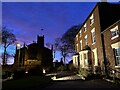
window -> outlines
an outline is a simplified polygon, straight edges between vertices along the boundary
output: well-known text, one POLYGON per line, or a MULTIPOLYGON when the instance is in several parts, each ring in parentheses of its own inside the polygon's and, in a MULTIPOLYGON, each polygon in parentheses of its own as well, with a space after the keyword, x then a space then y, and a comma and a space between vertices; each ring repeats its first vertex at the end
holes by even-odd
POLYGON ((76 50, 78 53, 78 44, 76 44, 76 50))
POLYGON ((84 65, 87 66, 87 55, 88 54, 84 53, 84 65))
POLYGON ((114 39, 118 37, 119 37, 119 33, 118 26, 115 27, 110 30, 111 32, 112 38, 110 39, 114 39))
POLYGON ((80 42, 80 50, 82 50, 82 39, 80 42))
POLYGON ((120 66, 120 48, 116 48, 114 49, 115 51, 115 55, 116 65, 119 66, 120 66))
POLYGON ((76 35, 76 39, 78 42, 78 35, 76 35))
POLYGON ((87 59, 86 54, 85 52, 84 55, 84 59, 87 59))
POLYGON ((87 31, 86 24, 85 22, 84 27, 84 32, 86 32, 87 31))
POLYGON ((80 30, 80 33, 79 31, 80 34, 80 38, 82 35, 82 30, 80 30))
POLYGON ((86 34, 85 39, 85 44, 88 45, 88 39, 86 34))
POLYGON ((93 13, 90 18, 90 27, 94 22, 94 18, 93 13))
POLYGON ((95 29, 94 27, 91 31, 92 35, 92 42, 94 45, 96 41, 95 34, 95 29))

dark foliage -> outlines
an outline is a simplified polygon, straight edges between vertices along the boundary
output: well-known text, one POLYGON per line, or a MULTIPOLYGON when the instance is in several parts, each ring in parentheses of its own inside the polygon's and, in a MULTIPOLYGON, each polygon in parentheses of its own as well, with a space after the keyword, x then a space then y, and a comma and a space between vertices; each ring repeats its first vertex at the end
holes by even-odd
POLYGON ((13 78, 13 79, 17 79, 22 78, 26 76, 25 70, 17 71, 17 70, 12 73, 14 73, 13 78))

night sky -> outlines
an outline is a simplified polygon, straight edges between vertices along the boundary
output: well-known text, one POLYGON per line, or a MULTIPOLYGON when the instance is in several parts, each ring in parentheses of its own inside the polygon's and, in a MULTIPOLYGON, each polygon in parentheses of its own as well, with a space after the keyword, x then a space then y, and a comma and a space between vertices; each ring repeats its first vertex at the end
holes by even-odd
MULTIPOLYGON (((57 2, 18 2, 15 3, 11 2, 6 2, 2 3, 2 24, 3 26, 7 26, 8 28, 13 30, 13 33, 16 35, 17 41, 18 39, 17 43, 20 43, 22 46, 24 42, 27 44, 29 44, 37 40, 37 35, 44 35, 45 37, 45 43, 54 43, 55 38, 60 37, 70 28, 75 25, 78 25, 84 22, 84 21, 87 17, 96 4, 96 2, 57 2), (43 29, 43 31, 40 30, 43 29)), ((8 50, 10 53, 15 53, 15 45, 9 47, 8 50)), ((58 52, 55 59, 60 59, 60 56, 58 52)), ((14 60, 9 60, 9 63, 12 63, 13 61, 14 60)))

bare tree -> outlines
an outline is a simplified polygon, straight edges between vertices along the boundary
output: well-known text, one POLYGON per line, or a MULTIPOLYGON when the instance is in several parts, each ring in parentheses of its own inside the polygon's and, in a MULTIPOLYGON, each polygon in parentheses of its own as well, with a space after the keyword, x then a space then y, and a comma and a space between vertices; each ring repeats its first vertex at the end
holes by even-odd
POLYGON ((75 25, 77 26, 72 26, 71 28, 67 30, 68 31, 64 33, 62 37, 58 38, 55 39, 55 41, 54 46, 57 51, 60 51, 63 59, 65 65, 66 60, 66 57, 68 57, 70 53, 74 53, 75 52, 74 49, 75 51, 74 46, 74 40, 75 36, 78 32, 81 25, 75 25))
POLYGON ((4 49, 3 56, 3 65, 7 64, 7 48, 11 45, 15 43, 16 39, 15 35, 10 31, 11 30, 6 27, 2 27, 2 44, 4 49))

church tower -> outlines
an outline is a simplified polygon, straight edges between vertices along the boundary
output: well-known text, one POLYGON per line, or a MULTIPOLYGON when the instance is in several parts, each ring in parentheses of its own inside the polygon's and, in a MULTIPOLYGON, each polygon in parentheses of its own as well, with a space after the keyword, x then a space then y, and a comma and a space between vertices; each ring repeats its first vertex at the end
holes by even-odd
POLYGON ((43 36, 39 36, 38 34, 37 39, 37 43, 40 47, 44 47, 44 34, 43 36))

